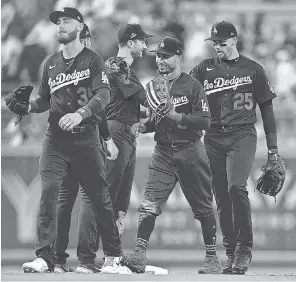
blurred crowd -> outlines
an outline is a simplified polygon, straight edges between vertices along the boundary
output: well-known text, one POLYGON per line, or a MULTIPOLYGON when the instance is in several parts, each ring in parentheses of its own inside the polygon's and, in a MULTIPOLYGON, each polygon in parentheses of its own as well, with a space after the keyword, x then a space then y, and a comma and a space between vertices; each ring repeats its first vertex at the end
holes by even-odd
MULTIPOLYGON (((60 49, 56 39, 56 26, 49 21, 48 16, 53 10, 59 10, 66 6, 72 6, 78 8, 85 17, 85 22, 89 25, 93 38, 93 48, 97 51, 106 59, 117 54, 117 31, 125 23, 140 23, 148 33, 156 34, 148 42, 148 49, 145 53, 144 59, 136 61, 134 66, 141 79, 145 82, 152 77, 156 69, 154 55, 148 51, 154 48, 161 37, 166 36, 172 36, 183 42, 185 50, 183 71, 188 71, 203 59, 214 55, 211 43, 203 41, 210 33, 210 28, 215 21, 222 20, 227 20, 236 25, 239 35, 239 48, 240 52, 262 64, 266 70, 278 97, 275 102, 275 107, 280 136, 293 147, 296 148, 296 71, 296 24, 292 22, 296 9, 296 5, 291 2, 295 7, 294 11, 287 9, 286 13, 273 11, 258 12, 247 9, 227 10, 226 1, 220 0, 203 1, 183 0, 34 0, 3 0, 1 4, 1 34, 2 44, 1 53, 2 67, 2 96, 14 86, 24 83, 32 83, 37 85, 40 78, 44 61, 52 54, 60 49)), ((43 138, 42 132, 46 119, 46 115, 39 116, 37 121, 31 117, 25 117, 19 128, 15 129, 10 121, 11 117, 2 107, 2 124, 4 111, 6 118, 2 132, 10 144, 16 146, 43 138)), ((258 127, 259 140, 264 138, 262 126, 258 127)), ((260 125, 260 114, 258 114, 258 125, 260 125)), ((254 1, 250 0, 250 7, 254 1)), ((245 1, 240 2, 246 5, 245 1)))

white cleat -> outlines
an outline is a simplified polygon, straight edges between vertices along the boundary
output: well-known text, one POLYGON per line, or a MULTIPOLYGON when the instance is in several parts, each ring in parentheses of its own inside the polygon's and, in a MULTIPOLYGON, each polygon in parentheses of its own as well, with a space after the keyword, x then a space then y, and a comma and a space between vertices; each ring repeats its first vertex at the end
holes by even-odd
POLYGON ((106 255, 104 264, 101 269, 101 273, 110 274, 132 274, 132 272, 129 268, 120 265, 120 257, 107 257, 106 255))
POLYGON ((26 273, 49 273, 50 271, 48 267, 47 263, 44 259, 40 258, 37 258, 33 261, 24 263, 22 266, 22 270, 26 273))

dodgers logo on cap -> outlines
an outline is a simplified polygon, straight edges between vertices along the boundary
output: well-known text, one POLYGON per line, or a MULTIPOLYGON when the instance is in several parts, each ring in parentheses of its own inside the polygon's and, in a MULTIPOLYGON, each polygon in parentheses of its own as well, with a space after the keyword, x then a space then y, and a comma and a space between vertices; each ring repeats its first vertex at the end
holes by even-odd
POLYGON ((136 37, 138 35, 135 33, 131 33, 130 38, 132 39, 136 37))
POLYGON ((163 38, 162 38, 156 50, 151 50, 151 52, 153 52, 170 55, 172 56, 175 55, 182 55, 183 51, 183 44, 178 40, 174 38, 169 37, 165 37, 163 38))

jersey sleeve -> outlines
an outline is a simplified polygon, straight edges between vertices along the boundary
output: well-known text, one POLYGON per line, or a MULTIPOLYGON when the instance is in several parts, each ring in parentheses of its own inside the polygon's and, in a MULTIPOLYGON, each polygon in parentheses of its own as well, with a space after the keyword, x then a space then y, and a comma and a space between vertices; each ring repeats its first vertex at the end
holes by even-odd
POLYGON ((190 75, 194 78, 198 80, 198 81, 202 83, 203 81, 203 74, 202 67, 203 69, 203 64, 201 61, 201 63, 195 66, 189 73, 189 75, 190 75))
POLYGON ((117 78, 118 84, 122 92, 125 99, 126 99, 137 93, 137 95, 140 100, 141 101, 145 100, 145 91, 139 80, 136 76, 135 72, 132 69, 131 72, 131 83, 129 84, 125 84, 118 79, 117 78))
POLYGON ((42 76, 39 88, 38 95, 40 97, 44 99, 49 101, 50 99, 50 93, 49 80, 48 71, 48 66, 47 61, 44 65, 42 76))
POLYGON ((103 61, 102 57, 98 56, 97 56, 90 66, 91 74, 91 84, 93 92, 95 93, 97 89, 102 88, 108 88, 110 89, 109 81, 106 74, 104 61, 103 61))
POLYGON ((182 116, 181 122, 181 126, 182 125, 188 126, 189 129, 198 130, 206 130, 209 128, 211 117, 208 103, 204 90, 202 86, 198 80, 195 80, 194 82, 192 94, 193 95, 192 104, 192 112, 188 114, 182 116))
POLYGON ((276 97, 275 91, 274 90, 270 83, 266 73, 262 66, 259 66, 257 69, 254 84, 254 95, 258 103, 263 103, 276 97))
POLYGON ((193 97, 192 112, 205 117, 211 117, 208 101, 204 90, 200 82, 198 81, 196 81, 193 90, 193 97))
POLYGON ((50 102, 51 94, 50 96, 49 78, 47 70, 48 70, 48 66, 47 61, 44 65, 43 72, 41 80, 37 97, 34 100, 30 100, 31 109, 30 112, 34 113, 41 113, 47 111, 50 107, 50 102))

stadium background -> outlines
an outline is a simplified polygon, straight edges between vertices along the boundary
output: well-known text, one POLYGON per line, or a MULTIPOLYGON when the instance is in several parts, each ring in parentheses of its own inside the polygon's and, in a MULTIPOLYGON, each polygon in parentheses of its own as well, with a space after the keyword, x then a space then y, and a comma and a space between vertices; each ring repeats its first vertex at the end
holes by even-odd
MULTIPOLYGON (((260 62, 265 68, 278 95, 274 103, 278 129, 279 148, 287 166, 287 178, 283 189, 275 201, 254 191, 255 183, 266 156, 265 138, 259 112, 257 125, 258 137, 258 148, 256 158, 248 184, 253 214, 254 236, 254 259, 258 265, 280 269, 293 268, 296 272, 296 120, 296 25, 295 21, 296 3, 292 0, 251 0, 247 1, 223 0, 194 1, 152 0, 27 0, 25 6, 23 0, 3 0, 1 4, 1 83, 2 99, 1 122, 2 163, 1 172, 1 233, 2 267, 17 264, 33 257, 33 251, 36 224, 35 220, 40 191, 40 183, 38 175, 38 159, 40 152, 40 147, 46 128, 47 113, 40 115, 31 115, 24 118, 18 127, 13 126, 14 118, 3 105, 3 97, 12 89, 23 83, 33 83, 36 96, 43 63, 48 56, 60 48, 56 42, 54 25, 47 18, 51 11, 67 6, 75 6, 81 11, 93 35, 93 46, 105 59, 116 54, 117 50, 116 38, 119 27, 128 22, 141 24, 147 32, 157 34, 148 43, 148 50, 153 48, 162 36, 175 36, 184 43, 185 49, 183 68, 188 71, 204 58, 213 55, 213 47, 203 40, 209 33, 211 25, 217 20, 227 20, 232 22, 238 27, 239 39, 239 50, 244 54, 260 62)), ((195 265, 203 259, 203 246, 199 223, 195 222, 188 206, 179 188, 177 186, 168 202, 163 215, 157 220, 156 229, 151 239, 149 248, 150 260, 169 267, 185 263, 195 265)), ((137 210, 145 183, 147 167, 154 143, 152 134, 139 136, 137 166, 130 208, 126 221, 126 231, 123 237, 123 249, 132 249, 135 238, 137 219, 137 210)), ((155 60, 151 53, 145 52, 144 59, 136 61, 134 66, 144 84, 153 76, 156 68, 155 60)), ((73 214, 70 241, 72 260, 75 261, 76 231, 79 200, 77 200, 73 214)), ((222 250, 220 233, 218 238, 218 248, 222 250)))

